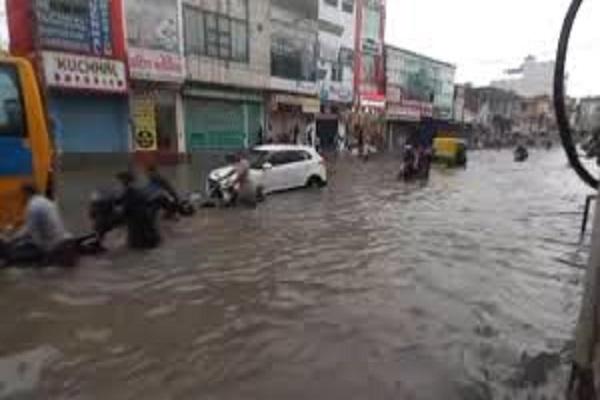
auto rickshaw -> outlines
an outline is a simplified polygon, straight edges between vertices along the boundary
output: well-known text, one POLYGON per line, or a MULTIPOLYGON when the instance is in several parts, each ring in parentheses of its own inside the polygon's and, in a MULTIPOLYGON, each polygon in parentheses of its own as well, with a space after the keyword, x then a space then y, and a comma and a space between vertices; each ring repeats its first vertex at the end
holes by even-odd
POLYGON ((439 137, 434 139, 434 162, 442 163, 450 167, 466 167, 467 163, 467 148, 466 141, 460 138, 446 137, 439 137))

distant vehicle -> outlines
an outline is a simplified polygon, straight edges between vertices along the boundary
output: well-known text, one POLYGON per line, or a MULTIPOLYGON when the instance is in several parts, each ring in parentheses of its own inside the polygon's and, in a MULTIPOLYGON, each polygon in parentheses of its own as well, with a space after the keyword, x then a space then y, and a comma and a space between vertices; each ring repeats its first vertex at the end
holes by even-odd
POLYGON ((434 162, 443 163, 450 167, 466 167, 467 163, 467 145, 465 140, 459 138, 447 137, 439 137, 434 139, 434 143, 433 147, 434 151, 434 162))
POLYGON ((16 227, 23 222, 24 204, 20 188, 26 182, 34 183, 39 190, 49 195, 52 191, 52 178, 53 150, 44 106, 40 93, 37 79, 32 66, 26 59, 7 56, 0 54, 0 231, 16 227))
MULTIPOLYGON (((327 173, 323 159, 313 147, 294 145, 279 145, 275 144, 255 147, 246 156, 250 163, 250 179, 257 189, 257 197, 275 192, 304 187, 324 187, 327 183, 327 173)), ((231 176, 234 167, 229 165, 212 171, 209 175, 207 186, 207 192, 212 193, 216 187, 220 186, 222 180, 231 176)))
POLYGON ((522 145, 520 145, 515 149, 514 154, 514 161, 519 163, 527 161, 529 157, 529 153, 526 147, 522 145))

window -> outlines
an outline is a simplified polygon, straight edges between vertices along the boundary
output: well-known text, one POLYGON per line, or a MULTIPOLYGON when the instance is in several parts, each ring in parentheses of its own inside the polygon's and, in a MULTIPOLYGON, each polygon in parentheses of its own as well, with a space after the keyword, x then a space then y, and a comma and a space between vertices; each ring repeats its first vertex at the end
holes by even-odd
POLYGON ((20 87, 16 70, 13 66, 7 65, 0 65, 0 137, 25 137, 25 124, 20 87))
POLYGON ((291 80, 315 82, 317 77, 317 38, 315 33, 309 30, 301 30, 282 22, 276 21, 272 21, 271 60, 271 75, 277 77, 291 80))
POLYGON ((305 152, 301 151, 289 151, 291 152, 287 152, 287 157, 288 163, 294 163, 306 161, 305 152))
POLYGON ((254 150, 253 150, 249 152, 248 157, 247 157, 252 169, 262 169, 266 159, 267 159, 268 155, 268 153, 264 151, 254 150))
POLYGON ((202 14, 190 8, 186 7, 184 14, 185 34, 185 43, 186 53, 191 54, 205 54, 205 26, 202 14))
POLYGON ((365 13, 363 21, 363 29, 365 39, 378 40, 380 36, 381 17, 380 10, 377 8, 365 7, 365 13))
POLYGON ((270 163, 274 166, 278 166, 305 161, 307 160, 305 152, 301 151, 282 151, 273 153, 270 157, 270 163))
POLYGON ((280 166, 288 163, 288 161, 287 152, 275 152, 274 154, 273 152, 269 158, 269 162, 274 166, 280 166))
POLYGON ((206 55, 213 57, 219 57, 219 33, 217 20, 217 14, 207 13, 204 16, 205 21, 206 41, 206 55))
POLYGON ((351 15, 354 11, 354 0, 342 0, 342 10, 345 12, 351 13, 351 15))
POLYGON ((332 63, 331 70, 331 80, 335 82, 339 82, 343 81, 343 65, 340 63, 332 63))
POLYGON ((372 83, 376 81, 376 57, 373 55, 369 55, 365 54, 362 58, 362 75, 363 73, 362 80, 366 83, 372 83))
POLYGON ((305 151, 301 151, 302 161, 305 161, 312 160, 312 155, 309 153, 305 151))
POLYGON ((248 61, 248 33, 247 24, 243 21, 236 20, 232 20, 231 23, 232 47, 232 59, 238 61, 248 61))
POLYGON ((185 36, 185 44, 186 54, 192 54, 203 55, 220 59, 237 61, 242 62, 248 62, 249 31, 248 22, 240 19, 232 18, 226 15, 208 12, 192 7, 186 6, 184 10, 185 36))
POLYGON ((339 6, 338 5, 338 0, 325 0, 325 4, 335 7, 339 6))

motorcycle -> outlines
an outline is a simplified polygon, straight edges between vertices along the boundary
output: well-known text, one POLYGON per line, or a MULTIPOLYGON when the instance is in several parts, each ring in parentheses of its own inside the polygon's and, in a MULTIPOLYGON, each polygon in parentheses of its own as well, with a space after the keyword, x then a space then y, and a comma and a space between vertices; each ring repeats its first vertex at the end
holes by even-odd
POLYGON ((208 179, 208 199, 204 204, 205 207, 213 207, 226 208, 235 206, 237 202, 239 192, 239 188, 237 182, 237 175, 234 171, 223 176, 213 176, 208 179))
POLYGON ((529 153, 527 149, 523 146, 519 146, 515 149, 514 154, 514 161, 518 163, 526 162, 529 157, 529 153))

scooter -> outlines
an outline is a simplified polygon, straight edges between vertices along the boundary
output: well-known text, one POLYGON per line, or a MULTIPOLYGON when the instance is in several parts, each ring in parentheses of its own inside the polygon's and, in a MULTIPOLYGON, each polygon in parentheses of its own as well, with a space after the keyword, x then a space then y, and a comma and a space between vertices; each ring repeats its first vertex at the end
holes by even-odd
POLYGON ((207 208, 213 207, 226 208, 235 206, 237 202, 239 190, 238 191, 237 174, 233 172, 219 179, 209 179, 208 196, 208 200, 204 202, 203 206, 207 208))

